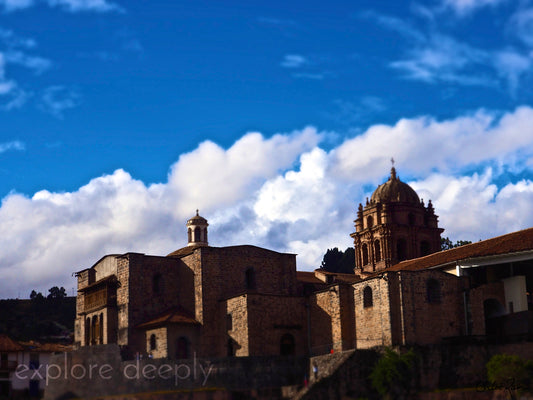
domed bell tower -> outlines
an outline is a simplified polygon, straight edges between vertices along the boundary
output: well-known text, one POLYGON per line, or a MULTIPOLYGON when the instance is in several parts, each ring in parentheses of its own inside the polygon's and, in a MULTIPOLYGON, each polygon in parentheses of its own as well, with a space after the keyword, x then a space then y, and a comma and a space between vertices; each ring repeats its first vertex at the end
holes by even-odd
POLYGON ((444 230, 438 227, 438 218, 429 199, 427 207, 410 186, 400 180, 393 165, 388 181, 379 186, 372 195, 369 201, 367 197, 365 206, 359 203, 355 225, 356 231, 350 235, 354 240, 355 258, 355 273, 363 276, 384 270, 404 260, 420 257, 436 252, 440 250, 440 235, 444 230))
POLYGON ((196 210, 196 215, 187 221, 188 246, 208 246, 208 241, 207 230, 208 224, 207 220, 199 215, 198 210, 196 210))

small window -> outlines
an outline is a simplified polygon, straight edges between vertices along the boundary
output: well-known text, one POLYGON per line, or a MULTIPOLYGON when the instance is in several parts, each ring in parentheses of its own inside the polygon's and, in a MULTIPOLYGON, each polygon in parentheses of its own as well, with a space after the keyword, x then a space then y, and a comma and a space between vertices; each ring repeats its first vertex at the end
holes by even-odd
POLYGON ((255 289, 256 287, 255 271, 254 268, 251 267, 247 269, 245 273, 245 281, 246 289, 255 289))
POLYGON ((364 308, 374 307, 373 306, 373 296, 372 289, 368 286, 366 286, 363 291, 363 304, 364 308))
POLYGON ((416 218, 415 220, 415 215, 413 213, 409 213, 408 216, 408 222, 410 226, 414 226, 415 224, 416 218))
POLYGON ((152 334, 150 337, 150 351, 152 351, 156 350, 157 346, 157 343, 155 334, 152 334))
POLYGON ((440 283, 435 279, 428 279, 427 284, 426 282, 427 292, 427 302, 433 304, 437 304, 441 302, 441 298, 440 283))
POLYGON ((189 243, 192 242, 192 229, 190 228, 188 228, 188 241, 189 243))
POLYGON ((196 227, 194 231, 194 241, 196 242, 200 242, 201 240, 201 231, 200 227, 196 227))
POLYGON ((293 335, 287 333, 282 336, 280 342, 280 353, 282 356, 293 355, 295 354, 295 340, 293 335))
POLYGON ((423 256, 429 255, 431 253, 430 249, 430 245, 428 241, 422 241, 420 244, 420 255, 423 256))
POLYGON ((372 216, 368 216, 367 219, 367 228, 369 229, 373 227, 373 218, 372 216))
POLYGON ((398 239, 396 248, 397 252, 397 257, 399 262, 407 259, 407 243, 405 239, 398 239))
POLYGON ((162 278, 161 274, 157 274, 153 276, 153 280, 152 284, 153 293, 154 295, 158 295, 162 293, 162 278))
POLYGON ((369 263, 369 259, 368 248, 367 244, 363 244, 362 247, 362 261, 363 265, 367 265, 369 263))
POLYGON ((375 261, 377 262, 381 261, 381 251, 380 244, 379 240, 375 240, 374 245, 375 261))

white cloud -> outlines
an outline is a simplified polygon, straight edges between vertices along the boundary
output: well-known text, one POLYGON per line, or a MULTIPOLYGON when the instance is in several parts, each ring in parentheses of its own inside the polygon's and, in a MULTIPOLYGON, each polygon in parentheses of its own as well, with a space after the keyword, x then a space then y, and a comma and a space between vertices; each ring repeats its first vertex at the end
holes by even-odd
POLYGON ((11 150, 24 150, 25 146, 23 142, 19 141, 12 141, 8 142, 0 143, 0 154, 11 150))
POLYGON ((508 0, 443 0, 442 5, 446 8, 453 10, 456 14, 460 16, 464 16, 473 12, 481 8, 489 6, 494 7, 508 0))
POLYGON ((44 111, 49 113, 57 118, 62 119, 65 111, 79 106, 82 97, 74 90, 61 86, 53 86, 44 90, 43 94, 42 94, 40 106, 44 111))
POLYGON ((266 138, 258 133, 247 133, 226 150, 211 142, 203 142, 194 150, 181 156, 170 169, 167 182, 145 185, 122 170, 92 180, 75 192, 53 193, 43 190, 30 197, 13 193, 4 198, 0 210, 0 248, 5 250, 0 269, 2 296, 28 295, 32 289, 44 291, 53 285, 63 285, 69 290, 75 283, 70 273, 90 266, 105 254, 131 251, 163 255, 186 244, 185 222, 197 207, 210 224, 210 243, 215 246, 238 244, 253 244, 281 251, 298 253, 299 269, 312 269, 318 267, 325 249, 333 247, 345 248, 349 246, 357 204, 385 179, 390 167, 389 158, 395 156, 399 176, 416 176, 409 182, 426 202, 432 200, 446 235, 455 240, 478 240, 533 225, 533 181, 529 179, 497 186, 510 166, 529 177, 533 155, 533 108, 522 107, 513 111, 501 114, 482 111, 442 121, 427 117, 400 120, 392 126, 376 125, 328 152, 318 146, 324 135, 311 128, 266 138), (463 173, 465 167, 483 173, 463 173))
POLYGON ((104 0, 44 0, 40 1, 30 0, 0 0, 0 6, 3 6, 6 11, 15 11, 30 8, 41 2, 45 3, 51 7, 58 7, 73 13, 89 11, 98 12, 108 12, 117 11, 121 12, 124 10, 118 4, 104 0))
POLYGON ((288 54, 290 55, 285 55, 284 58, 280 64, 282 67, 289 68, 299 68, 309 63, 308 62, 308 61, 304 56, 296 54, 288 54))
POLYGON ((3 6, 6 11, 14 11, 16 10, 28 8, 34 5, 34 1, 32 0, 0 0, 0 5, 3 6))
POLYGON ((519 9, 510 19, 508 25, 509 23, 509 32, 519 38, 522 42, 530 47, 533 47, 533 8, 519 9))

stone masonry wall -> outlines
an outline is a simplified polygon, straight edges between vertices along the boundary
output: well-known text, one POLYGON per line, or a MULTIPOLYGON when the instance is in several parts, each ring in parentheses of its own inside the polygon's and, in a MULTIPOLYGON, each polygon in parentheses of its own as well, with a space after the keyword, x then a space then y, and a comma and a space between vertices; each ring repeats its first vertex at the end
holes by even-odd
POLYGON ((355 336, 357 349, 367 349, 375 346, 392 345, 392 340, 391 318, 390 301, 389 284, 387 279, 383 277, 377 277, 372 279, 368 279, 354 284, 355 321, 355 336), (364 307, 363 294, 365 287, 369 287, 372 291, 372 306, 364 307))
POLYGON ((420 345, 437 343, 446 337, 454 337, 464 335, 465 331, 464 321, 463 282, 461 278, 436 270, 427 270, 414 272, 404 271, 399 273, 403 314, 402 317, 404 325, 405 339, 405 344, 416 344, 420 345), (427 283, 429 279, 433 279, 439 284, 440 294, 440 301, 433 303, 428 301, 427 283))
POLYGON ((306 355, 308 350, 307 335, 307 323, 305 302, 305 298, 288 296, 267 295, 251 293, 247 295, 248 317, 248 326, 249 356, 255 356, 259 355, 272 356, 280 355, 281 347, 280 349, 281 340, 284 335, 291 335, 295 343, 294 355, 306 355))

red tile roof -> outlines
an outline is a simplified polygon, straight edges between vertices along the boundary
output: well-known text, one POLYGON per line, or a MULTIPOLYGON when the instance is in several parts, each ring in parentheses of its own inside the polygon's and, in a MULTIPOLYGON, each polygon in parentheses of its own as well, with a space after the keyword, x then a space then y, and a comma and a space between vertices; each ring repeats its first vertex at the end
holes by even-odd
POLYGON ((56 343, 41 343, 33 341, 27 342, 20 342, 20 345, 22 345, 26 351, 37 352, 46 352, 50 353, 59 352, 68 352, 72 350, 72 346, 68 345, 64 345, 56 343))
POLYGON ((519 231, 486 240, 431 254, 427 256, 401 262, 389 268, 385 271, 391 271, 410 270, 412 271, 425 269, 472 258, 491 256, 522 252, 529 250, 533 250, 533 228, 519 231))
POLYGON ((137 326, 137 328, 141 328, 146 329, 158 326, 162 326, 170 324, 199 324, 192 314, 183 309, 179 307, 167 311, 152 319, 137 326))
POLYGON ((14 352, 23 351, 24 349, 21 345, 13 340, 8 336, 4 334, 0 334, 0 352, 14 352))

